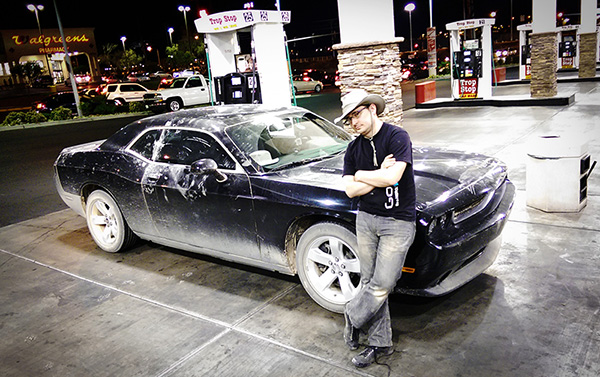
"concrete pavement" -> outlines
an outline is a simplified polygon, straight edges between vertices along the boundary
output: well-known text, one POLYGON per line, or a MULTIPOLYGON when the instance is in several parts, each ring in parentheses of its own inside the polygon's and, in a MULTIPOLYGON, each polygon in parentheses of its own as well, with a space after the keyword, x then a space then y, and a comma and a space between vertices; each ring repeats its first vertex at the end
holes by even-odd
POLYGON ((387 363, 358 370, 349 362, 354 352, 348 351, 342 340, 343 317, 320 309, 305 293, 297 279, 224 262, 151 244, 142 244, 131 251, 119 254, 104 253, 95 246, 82 219, 68 209, 0 229, 0 376, 360 376, 543 376, 600 376, 600 210, 600 175, 597 169, 589 179, 588 204, 579 214, 547 213, 527 207, 525 187, 527 152, 538 135, 557 134, 579 135, 588 142, 593 159, 600 157, 600 84, 596 82, 559 83, 560 93, 575 93, 575 102, 569 106, 552 107, 415 109, 404 112, 404 125, 416 145, 430 145, 495 155, 507 163, 510 176, 518 190, 515 206, 505 229, 503 246, 495 264, 483 275, 450 295, 434 299, 393 296, 391 305, 396 353, 381 362, 387 363))

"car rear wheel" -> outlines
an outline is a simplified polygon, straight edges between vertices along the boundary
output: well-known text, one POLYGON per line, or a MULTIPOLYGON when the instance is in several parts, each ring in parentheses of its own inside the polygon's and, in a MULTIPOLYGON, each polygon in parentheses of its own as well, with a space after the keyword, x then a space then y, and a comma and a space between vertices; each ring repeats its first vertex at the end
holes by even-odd
POLYGON ((169 99, 167 103, 169 110, 175 112, 175 111, 179 111, 183 106, 182 102, 178 99, 169 99))
POLYGON ((315 92, 319 93, 321 90, 322 89, 320 85, 316 85, 314 89, 315 92))
POLYGON ((95 242, 101 249, 112 253, 121 251, 130 247, 137 241, 137 237, 131 230, 125 221, 121 212, 115 201, 107 192, 100 190, 96 190, 89 195, 86 205, 86 217, 88 228, 95 242))
POLYGON ((355 234, 345 227, 339 224, 326 222, 314 225, 304 232, 297 245, 296 258, 299 277, 303 286, 312 299, 324 308, 337 313, 342 313, 346 303, 352 299, 358 292, 360 288, 360 263, 357 252, 357 243, 355 234))

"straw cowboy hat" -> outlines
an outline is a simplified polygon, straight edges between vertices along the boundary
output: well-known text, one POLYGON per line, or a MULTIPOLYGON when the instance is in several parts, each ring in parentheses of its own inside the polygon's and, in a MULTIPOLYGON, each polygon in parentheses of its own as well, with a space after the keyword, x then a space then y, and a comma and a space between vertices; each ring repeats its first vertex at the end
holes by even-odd
POLYGON ((375 94, 370 94, 366 91, 362 89, 352 89, 341 98, 342 106, 342 115, 334 120, 335 124, 347 117, 353 110, 362 105, 366 105, 375 104, 377 108, 377 115, 382 114, 385 109, 385 103, 384 99, 380 96, 375 94))

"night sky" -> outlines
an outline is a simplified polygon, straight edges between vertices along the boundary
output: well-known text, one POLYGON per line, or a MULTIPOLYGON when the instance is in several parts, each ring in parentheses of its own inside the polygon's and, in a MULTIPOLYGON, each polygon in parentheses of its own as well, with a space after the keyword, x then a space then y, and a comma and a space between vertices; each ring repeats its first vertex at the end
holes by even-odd
MULTIPOLYGON (((168 44, 169 40, 167 29, 172 26, 175 30, 173 37, 174 41, 185 35, 183 14, 176 8, 180 5, 190 5, 191 11, 187 13, 190 32, 194 32, 193 20, 197 18, 199 10, 206 9, 211 14, 229 10, 241 9, 246 1, 216 0, 188 0, 180 1, 162 0, 158 2, 121 0, 88 1, 84 0, 57 0, 63 27, 94 27, 96 40, 99 47, 108 43, 120 44, 120 36, 127 36, 127 44, 131 44, 146 42, 162 48, 168 44)), ((333 31, 338 32, 337 21, 338 16, 336 0, 281 0, 281 10, 292 10, 292 22, 285 27, 288 39, 326 33, 333 31)), ((489 17, 491 11, 497 11, 497 24, 509 25, 511 1, 513 5, 514 26, 521 24, 520 15, 531 15, 531 1, 515 0, 473 0, 473 18, 489 17)), ((22 0, 12 1, 4 0, 0 11, 0 29, 37 29, 36 16, 25 7, 31 2, 22 0)), ((464 19, 465 12, 463 6, 466 0, 433 0, 433 19, 438 31, 444 31, 446 23, 464 19)), ((422 35, 429 25, 429 0, 413 0, 417 8, 412 12, 413 36, 422 35)), ((396 28, 396 36, 402 36, 408 39, 408 13, 404 11, 404 7, 410 0, 394 1, 396 28)), ((57 28, 57 23, 52 1, 48 0, 38 0, 35 4, 44 4, 45 10, 39 13, 42 28, 57 28)), ((559 10, 568 14, 579 13, 579 0, 557 0, 559 10)), ((254 0, 255 9, 275 10, 275 0, 254 0)), ((365 6, 369 6, 369 1, 365 1, 365 6)))

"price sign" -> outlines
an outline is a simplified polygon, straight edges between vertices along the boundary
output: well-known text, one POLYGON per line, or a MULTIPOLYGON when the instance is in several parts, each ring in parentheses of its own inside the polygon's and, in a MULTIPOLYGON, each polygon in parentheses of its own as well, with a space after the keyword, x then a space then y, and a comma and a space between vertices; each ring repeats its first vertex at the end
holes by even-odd
POLYGON ((573 68, 574 64, 574 58, 572 57, 563 57, 562 60, 562 68, 565 69, 569 68, 573 68))
POLYGON ((428 63, 428 69, 435 69, 437 65, 437 61, 436 40, 436 27, 427 28, 427 41, 428 63))
POLYGON ((464 99, 477 98, 478 90, 478 78, 470 78, 468 79, 459 79, 459 98, 464 99))

